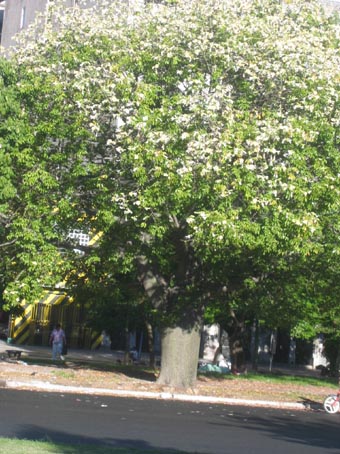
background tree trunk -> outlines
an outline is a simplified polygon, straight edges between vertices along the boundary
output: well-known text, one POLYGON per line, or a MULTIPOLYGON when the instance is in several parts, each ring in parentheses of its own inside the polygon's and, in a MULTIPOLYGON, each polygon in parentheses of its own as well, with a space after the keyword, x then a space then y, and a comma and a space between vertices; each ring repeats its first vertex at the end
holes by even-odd
POLYGON ((186 329, 181 327, 169 328, 164 329, 162 333, 161 344, 162 349, 161 370, 158 383, 176 388, 189 388, 194 386, 196 381, 198 364, 201 329, 200 323, 196 323, 192 329, 186 329))
POLYGON ((244 341, 245 325, 243 316, 239 319, 236 315, 232 309, 231 313, 233 324, 233 333, 229 336, 232 371, 236 373, 245 371, 245 358, 243 345, 244 341))
POLYGON ((340 345, 338 340, 337 349, 337 353, 335 363, 335 374, 337 381, 340 387, 340 345))
POLYGON ((125 365, 129 364, 130 360, 130 353, 129 355, 130 347, 130 336, 128 322, 126 322, 126 325, 124 330, 125 340, 125 346, 124 359, 124 363, 125 365))
POLYGON ((154 339, 152 326, 150 322, 146 321, 145 324, 146 324, 147 334, 148 343, 149 359, 149 365, 151 368, 155 368, 155 362, 154 343, 154 339))
POLYGON ((259 338, 259 324, 257 319, 254 319, 252 329, 252 337, 251 354, 252 366, 252 370, 257 371, 258 369, 258 362, 259 354, 258 356, 259 338))

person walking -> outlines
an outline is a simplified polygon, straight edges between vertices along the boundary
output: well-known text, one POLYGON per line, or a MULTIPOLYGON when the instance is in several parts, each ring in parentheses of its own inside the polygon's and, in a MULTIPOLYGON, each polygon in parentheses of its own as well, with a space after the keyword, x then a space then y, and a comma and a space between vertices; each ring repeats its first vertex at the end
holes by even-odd
POLYGON ((57 357, 61 359, 61 360, 65 360, 62 354, 64 344, 66 347, 66 337, 64 332, 62 328, 61 327, 60 323, 58 323, 55 328, 52 332, 50 336, 50 344, 52 347, 52 359, 56 361, 57 357))

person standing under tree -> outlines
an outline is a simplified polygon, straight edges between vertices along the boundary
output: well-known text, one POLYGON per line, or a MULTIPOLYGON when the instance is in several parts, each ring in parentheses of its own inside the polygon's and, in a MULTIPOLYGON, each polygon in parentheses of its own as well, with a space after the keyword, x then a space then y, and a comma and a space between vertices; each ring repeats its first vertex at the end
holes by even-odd
POLYGON ((58 323, 55 328, 52 332, 50 336, 50 345, 52 345, 52 359, 56 361, 57 357, 61 359, 62 360, 64 360, 64 357, 62 355, 63 346, 66 345, 66 337, 64 332, 62 328, 61 327, 60 323, 58 323))

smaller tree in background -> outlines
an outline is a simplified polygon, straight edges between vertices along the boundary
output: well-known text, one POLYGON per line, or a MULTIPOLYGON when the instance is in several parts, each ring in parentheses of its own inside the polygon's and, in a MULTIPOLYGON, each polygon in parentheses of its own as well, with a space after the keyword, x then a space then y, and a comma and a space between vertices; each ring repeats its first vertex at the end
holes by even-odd
POLYGON ((150 357, 150 366, 155 367, 153 336, 153 318, 149 302, 145 297, 142 287, 127 260, 114 262, 115 253, 110 249, 115 246, 111 243, 104 247, 99 248, 95 246, 90 249, 85 256, 77 258, 74 262, 74 270, 69 276, 67 280, 69 291, 77 302, 84 304, 86 312, 86 323, 98 332, 105 331, 110 337, 116 348, 125 350, 125 362, 129 362, 130 340, 130 333, 135 331, 147 333, 149 337, 148 342, 150 357))

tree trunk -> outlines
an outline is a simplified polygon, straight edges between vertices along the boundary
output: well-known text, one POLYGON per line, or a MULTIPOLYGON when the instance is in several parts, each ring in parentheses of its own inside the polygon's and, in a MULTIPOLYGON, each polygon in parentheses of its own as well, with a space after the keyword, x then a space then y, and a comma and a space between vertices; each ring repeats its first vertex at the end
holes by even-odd
POLYGON ((337 354, 335 362, 335 374, 337 381, 340 387, 340 345, 338 340, 337 349, 337 354))
POLYGON ((258 356, 259 338, 259 324, 257 319, 254 319, 252 329, 252 341, 251 350, 252 366, 252 370, 257 371, 258 369, 258 360, 259 354, 258 356))
POLYGON ((245 372, 245 358, 243 344, 244 338, 243 340, 245 329, 245 325, 243 317, 239 320, 234 312, 235 311, 231 311, 231 315, 233 319, 233 333, 229 336, 230 346, 230 350, 232 366, 232 370, 234 373, 245 372))
POLYGON ((125 338, 125 346, 124 359, 124 363, 125 365, 129 364, 130 360, 129 349, 130 351, 130 336, 128 324, 127 322, 124 330, 125 338))
POLYGON ((240 339, 237 339, 232 342, 231 347, 232 369, 232 371, 237 373, 239 372, 243 372, 245 367, 244 352, 242 342, 240 339))
POLYGON ((149 323, 151 322, 146 321, 145 324, 146 324, 147 334, 148 343, 149 359, 149 364, 150 368, 155 368, 155 362, 154 343, 154 339, 152 325, 149 323))
POLYGON ((163 330, 161 340, 162 353, 161 362, 161 372, 158 381, 159 384, 166 385, 176 388, 187 388, 194 387, 196 381, 198 364, 201 329, 200 323, 196 322, 190 330, 179 326, 174 328, 167 328, 163 330))
MULTIPOLYGON (((139 278, 154 308, 167 312, 167 315, 175 315, 176 322, 174 326, 163 329, 161 336, 161 371, 157 383, 175 388, 189 388, 195 385, 197 374, 202 320, 203 304, 199 308, 188 305, 180 309, 176 307, 178 303, 178 295, 181 289, 180 285, 170 288, 166 279, 152 268, 146 257, 138 257, 139 278), (173 314, 171 308, 175 309, 173 314)), ((182 284, 188 280, 187 272, 190 267, 190 255, 187 250, 186 241, 183 241, 183 232, 176 230, 172 243, 176 245, 177 266, 176 281, 182 284)))

